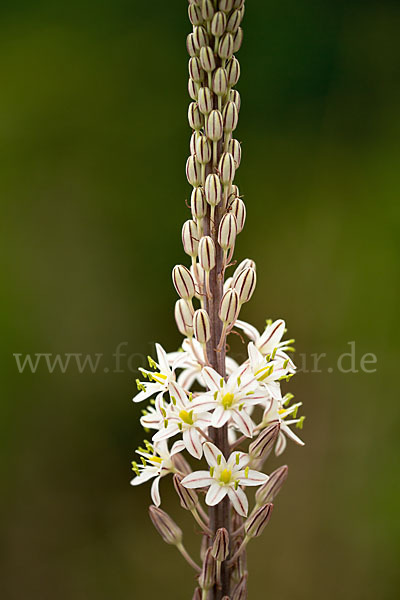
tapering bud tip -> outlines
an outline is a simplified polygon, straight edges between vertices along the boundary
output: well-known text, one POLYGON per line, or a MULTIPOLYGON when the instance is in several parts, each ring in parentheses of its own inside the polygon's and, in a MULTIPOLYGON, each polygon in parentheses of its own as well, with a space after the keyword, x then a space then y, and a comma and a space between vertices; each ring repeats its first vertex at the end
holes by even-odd
POLYGON ((254 441, 250 444, 249 449, 249 454, 252 459, 265 459, 271 451, 275 443, 280 430, 279 422, 275 422, 263 430, 261 432, 254 441))
POLYGON ((256 537, 260 536, 267 524, 271 516, 273 505, 272 503, 268 503, 260 508, 250 517, 246 521, 244 526, 246 533, 248 537, 256 537))
POLYGON ((207 272, 211 271, 215 267, 216 261, 216 250, 215 245, 213 239, 209 236, 205 236, 200 239, 199 245, 198 254, 200 266, 207 272))
POLYGON ((195 311, 193 318, 193 327, 195 336, 198 342, 202 344, 206 344, 209 340, 211 336, 210 320, 207 312, 203 309, 199 309, 195 311))
POLYGON ((232 282, 232 286, 237 292, 239 297, 240 303, 248 302, 251 298, 254 292, 256 285, 256 272, 253 268, 249 267, 244 269, 234 278, 232 282))
POLYGON ((174 487, 179 497, 181 506, 186 510, 190 511, 194 509, 198 503, 198 498, 196 492, 192 489, 186 488, 181 484, 182 478, 179 474, 175 474, 173 478, 174 487))
POLYGON ((167 513, 161 509, 153 505, 149 507, 149 514, 153 524, 163 539, 167 544, 176 545, 180 544, 182 539, 182 532, 181 530, 167 513))
POLYGON ((283 485, 287 478, 288 474, 288 467, 285 465, 275 470, 270 476, 267 482, 257 489, 256 496, 256 501, 259 506, 265 503, 273 501, 280 491, 283 485))
POLYGON ((212 554, 212 548, 208 548, 206 552, 205 557, 203 563, 202 571, 199 578, 199 584, 203 590, 208 590, 214 585, 215 579, 216 569, 216 565, 215 560, 212 554))
POLYGON ((224 294, 221 300, 219 310, 219 316, 222 321, 228 326, 232 324, 236 321, 238 315, 239 309, 239 298, 235 289, 229 288, 224 294))
POLYGON ((212 548, 212 554, 214 558, 218 561, 222 562, 228 557, 229 551, 229 536, 228 532, 225 528, 221 528, 217 530, 215 535, 214 542, 212 548))
POLYGON ((178 265, 173 268, 172 277, 175 288, 179 296, 185 300, 190 300, 194 297, 195 293, 195 287, 193 278, 189 270, 184 265, 178 265))

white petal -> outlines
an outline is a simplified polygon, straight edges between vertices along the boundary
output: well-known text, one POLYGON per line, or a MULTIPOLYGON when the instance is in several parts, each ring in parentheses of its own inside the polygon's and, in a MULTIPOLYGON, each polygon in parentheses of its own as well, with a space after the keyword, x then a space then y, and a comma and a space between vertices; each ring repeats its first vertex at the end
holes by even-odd
POLYGON ((181 482, 185 487, 190 488, 197 488, 206 487, 210 486, 214 479, 210 475, 209 471, 196 471, 186 476, 181 482))
POLYGON ((276 320, 275 322, 268 326, 261 336, 259 341, 257 345, 260 351, 264 354, 272 352, 278 345, 284 333, 285 329, 285 321, 281 320, 276 320))
POLYGON ((187 429, 183 432, 183 441, 185 444, 186 448, 191 455, 199 460, 202 456, 202 445, 199 436, 198 432, 192 427, 187 429))
POLYGON ((231 470, 239 471, 245 468, 249 462, 250 458, 248 454, 238 451, 233 451, 229 457, 228 462, 227 460, 228 468, 231 470))
POLYGON ((229 420, 231 415, 231 411, 227 410, 225 410, 223 406, 217 406, 217 407, 212 416, 212 420, 211 423, 212 427, 219 428, 225 425, 229 420))
POLYGON ((254 486, 261 485, 266 482, 270 478, 265 474, 251 469, 247 472, 247 476, 245 471, 239 472, 234 475, 240 479, 240 484, 246 486, 254 486))
POLYGON ((205 501, 208 506, 213 506, 219 503, 225 497, 228 492, 228 486, 221 486, 219 483, 215 482, 210 487, 208 491, 206 496, 205 501))
POLYGON ((196 379, 198 372, 196 368, 195 369, 191 368, 186 368, 188 369, 183 370, 178 377, 177 381, 179 385, 183 387, 185 389, 190 390, 191 387, 196 379))
POLYGON ((242 516, 246 517, 248 512, 248 501, 246 495, 240 487, 236 491, 233 487, 229 487, 228 492, 229 498, 236 512, 242 516))
POLYGON ((218 459, 221 463, 225 462, 222 452, 214 444, 210 442, 206 442, 203 447, 205 457, 210 467, 218 467, 218 459), (219 459, 220 455, 223 458, 219 459))
POLYGON ((161 502, 159 490, 159 487, 160 477, 157 477, 153 482, 152 486, 151 487, 151 497, 156 507, 160 506, 161 502))
POLYGON ((263 356, 259 350, 256 347, 252 341, 248 345, 248 352, 249 356, 252 366, 256 367, 256 368, 265 360, 263 356))
POLYGON ((161 372, 166 374, 170 372, 169 362, 168 361, 168 357, 166 353, 160 344, 156 343, 157 361, 159 367, 161 372))
POLYGON ((140 402, 146 399, 147 399, 154 394, 160 391, 161 386, 157 383, 144 383, 145 389, 146 387, 145 391, 141 390, 134 396, 133 401, 136 402, 140 402))
POLYGON ((188 399, 186 394, 183 388, 179 385, 173 381, 172 380, 169 384, 169 391, 171 399, 171 401, 173 396, 182 406, 186 405, 188 399))
POLYGON ((283 434, 280 430, 275 447, 275 452, 276 456, 280 456, 284 451, 286 447, 287 441, 286 443, 286 438, 283 434))
POLYGON ((247 437, 253 437, 254 424, 252 420, 248 414, 243 410, 242 411, 236 410, 232 410, 232 418, 235 424, 242 433, 247 437))
POLYGON ((180 452, 185 449, 185 445, 183 441, 181 440, 177 440, 173 445, 171 449, 170 454, 171 457, 176 454, 180 452))
POLYGON ((132 479, 130 483, 132 486, 136 486, 146 482, 157 475, 158 471, 159 470, 155 468, 153 472, 147 468, 141 472, 140 475, 136 476, 132 479))
POLYGON ((304 446, 304 442, 288 427, 284 421, 282 421, 281 425, 281 429, 291 440, 300 445, 304 446))
POLYGON ((202 371, 202 375, 207 387, 213 392, 221 390, 220 384, 222 377, 215 370, 210 367, 205 367, 202 371))
POLYGON ((179 433, 179 427, 175 424, 169 424, 167 428, 163 427, 155 434, 152 438, 154 442, 167 439, 179 433))
POLYGON ((247 337, 255 342, 260 338, 260 335, 258 331, 255 327, 248 323, 244 321, 238 320, 236 320, 235 325, 235 327, 237 327, 243 331, 247 336, 247 337))

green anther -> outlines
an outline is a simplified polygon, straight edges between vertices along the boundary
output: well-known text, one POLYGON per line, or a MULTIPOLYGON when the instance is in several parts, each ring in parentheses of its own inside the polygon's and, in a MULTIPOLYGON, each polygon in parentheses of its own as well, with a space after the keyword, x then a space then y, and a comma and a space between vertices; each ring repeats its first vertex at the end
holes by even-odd
POLYGON ((218 394, 217 390, 213 395, 215 401, 217 398, 218 394))
POLYGON ((285 350, 291 352, 296 352, 296 349, 293 347, 286 347, 285 350))
POLYGON ((240 481, 236 480, 235 481, 234 487, 236 491, 237 490, 239 486, 239 482, 240 481))
POLYGON ((193 393, 191 392, 189 392, 189 402, 192 402, 193 400, 193 393))
POLYGON ((210 467, 210 476, 213 477, 215 469, 214 467, 210 467))
POLYGON ((164 422, 164 428, 167 428, 168 426, 168 419, 165 419, 164 422))
POLYGON ((173 396, 171 396, 171 400, 173 405, 176 405, 176 398, 173 396))
POLYGON ((292 414, 293 418, 295 419, 297 416, 299 406, 296 406, 292 414))
POLYGON ((271 320, 273 319, 268 319, 266 320, 266 324, 267 326, 271 325, 273 321, 271 320))
POLYGON ((146 461, 144 457, 141 457, 141 460, 144 466, 146 466, 147 465, 146 461))
POLYGON ((183 427, 182 423, 180 422, 179 421, 178 426, 179 430, 182 431, 183 427))
POLYGON ((144 391, 145 393, 146 389, 143 383, 138 379, 136 379, 136 383, 138 391, 144 391))
POLYGON ((153 399, 150 399, 150 404, 154 406, 155 406, 155 399, 151 398, 153 399))
POLYGON ((270 362, 271 358, 271 354, 267 354, 266 357, 265 356, 267 362, 270 362))
POLYGON ((249 467, 247 466, 245 469, 245 478, 248 478, 249 471, 249 467))
POLYGON ((286 359, 283 365, 283 368, 286 369, 289 362, 289 359, 286 359))
POLYGON ((222 455, 220 455, 222 454, 218 455, 217 460, 217 464, 220 465, 222 460, 222 455))
POLYGON ((166 417, 166 410, 164 408, 160 407, 160 411, 163 417, 166 417))
POLYGON ((224 380, 222 377, 220 380, 220 386, 222 389, 224 384, 224 380))
POLYGON ((274 348, 273 353, 272 351, 271 359, 274 359, 277 351, 277 348, 274 348))
POLYGON ((249 396, 254 394, 254 391, 250 391, 246 393, 246 396, 249 396))
POLYGON ((150 431, 150 429, 146 427, 143 427, 144 431, 147 433, 151 432, 150 431))
POLYGON ((240 455, 238 452, 236 455, 236 465, 239 465, 240 455))
POLYGON ((238 408, 239 410, 239 411, 243 410, 244 406, 244 403, 241 403, 238 408))
POLYGON ((157 363, 149 356, 148 355, 147 359, 150 367, 153 368, 157 368, 157 363))
POLYGON ((303 428, 304 421, 306 417, 304 416, 302 416, 299 421, 296 425, 296 428, 300 429, 304 429, 303 428))
POLYGON ((143 410, 141 412, 143 416, 146 416, 148 413, 149 412, 145 409, 141 409, 143 410))
POLYGON ((241 380, 240 375, 237 379, 237 384, 239 388, 241 384, 241 380))

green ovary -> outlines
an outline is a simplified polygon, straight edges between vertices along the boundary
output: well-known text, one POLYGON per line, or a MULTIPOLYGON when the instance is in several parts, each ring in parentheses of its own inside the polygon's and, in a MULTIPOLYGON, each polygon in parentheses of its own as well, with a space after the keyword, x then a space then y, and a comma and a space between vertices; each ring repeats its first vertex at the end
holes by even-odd
POLYGON ((232 406, 234 399, 234 394, 229 392, 224 395, 222 399, 222 406, 226 409, 230 408, 232 406))

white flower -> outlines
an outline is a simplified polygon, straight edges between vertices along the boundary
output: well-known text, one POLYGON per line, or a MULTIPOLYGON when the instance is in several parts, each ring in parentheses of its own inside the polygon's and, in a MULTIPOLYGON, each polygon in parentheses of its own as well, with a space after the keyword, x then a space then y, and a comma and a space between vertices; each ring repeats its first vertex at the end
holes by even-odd
POLYGON ((280 319, 273 322, 269 322, 266 328, 261 335, 256 328, 250 324, 244 321, 238 320, 235 322, 235 326, 242 330, 254 343, 256 347, 264 356, 273 355, 274 351, 280 349, 283 351, 292 349, 290 347, 294 340, 280 341, 285 331, 285 320, 280 319))
POLYGON ((201 406, 193 407, 193 401, 189 399, 186 393, 178 384, 171 382, 170 387, 170 393, 172 402, 165 411, 164 428, 160 429, 153 437, 154 442, 167 439, 174 436, 182 432, 183 444, 191 455, 198 459, 202 458, 204 438, 200 431, 209 427, 211 421, 211 415, 201 406))
POLYGON ((226 382, 215 370, 209 367, 205 367, 202 374, 205 382, 211 393, 208 393, 200 396, 194 401, 194 405, 202 406, 204 410, 210 410, 215 409, 212 416, 211 426, 218 428, 231 421, 245 436, 250 437, 253 435, 254 423, 248 413, 244 409, 265 400, 268 395, 265 390, 259 386, 254 378, 249 379, 243 383, 237 371, 231 374, 226 382))
MULTIPOLYGON (((264 413, 263 420, 263 424, 267 425, 274 421, 278 421, 280 424, 280 430, 275 448, 275 454, 278 456, 284 452, 287 443, 286 438, 287 437, 299 445, 304 445, 304 442, 290 429, 289 425, 297 424, 301 429, 304 419, 304 417, 288 419, 285 418, 289 416, 296 417, 297 411, 302 404, 301 402, 285 408, 284 403, 286 403, 284 398, 282 402, 273 398, 264 413)), ((293 396, 289 395, 288 400, 293 396)))
POLYGON ((175 471, 174 465, 172 461, 172 456, 177 453, 182 451, 185 447, 182 441, 175 442, 170 451, 168 448, 167 442, 164 440, 153 445, 146 442, 146 449, 139 448, 137 452, 142 458, 142 465, 138 465, 134 461, 132 465, 136 475, 131 481, 131 485, 135 486, 143 483, 155 477, 151 489, 151 495, 153 502, 156 506, 160 506, 159 480, 164 476, 175 471))
POLYGON ((162 347, 158 344, 156 344, 157 358, 158 362, 157 363, 150 358, 149 359, 150 366, 154 367, 157 371, 149 371, 142 368, 138 369, 150 380, 150 383, 137 381, 139 392, 133 399, 134 402, 140 402, 150 397, 155 394, 163 395, 169 388, 170 383, 175 380, 175 370, 183 359, 183 356, 177 358, 171 366, 169 364, 167 355, 162 347))
POLYGON ((240 486, 256 486, 261 485, 268 480, 268 476, 260 472, 248 469, 247 466, 249 459, 248 455, 240 452, 233 452, 226 461, 219 449, 212 443, 206 442, 204 445, 204 455, 210 467, 210 471, 198 471, 190 474, 182 480, 182 485, 188 488, 198 488, 209 487, 205 501, 210 506, 217 505, 227 494, 233 506, 238 513, 243 516, 247 516, 248 510, 248 503, 246 495, 240 486))
POLYGON ((278 351, 274 352, 274 358, 270 360, 269 356, 265 357, 256 347, 251 341, 248 345, 249 362, 242 374, 244 380, 248 376, 256 379, 259 385, 265 387, 273 398, 282 399, 279 380, 294 374, 296 370, 294 363, 287 354, 282 351, 278 351))

